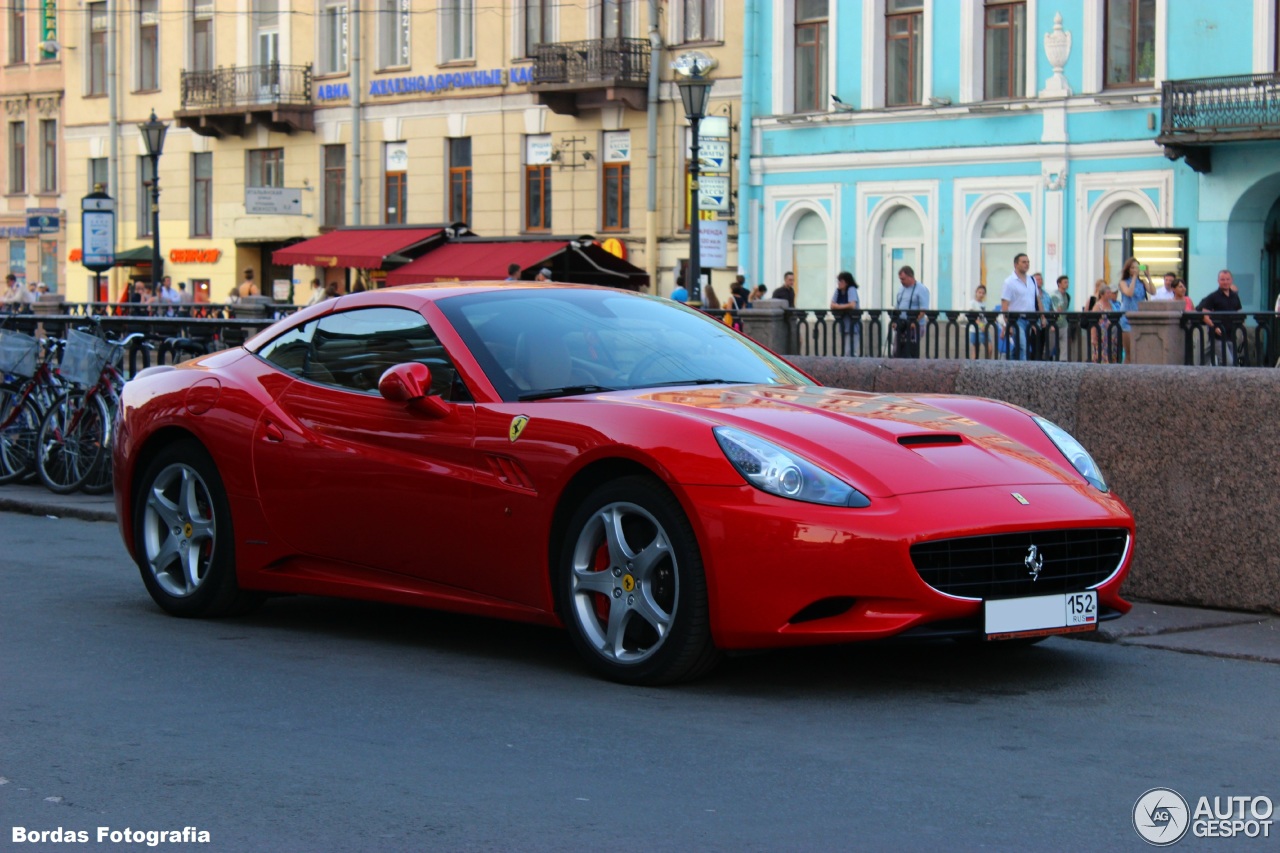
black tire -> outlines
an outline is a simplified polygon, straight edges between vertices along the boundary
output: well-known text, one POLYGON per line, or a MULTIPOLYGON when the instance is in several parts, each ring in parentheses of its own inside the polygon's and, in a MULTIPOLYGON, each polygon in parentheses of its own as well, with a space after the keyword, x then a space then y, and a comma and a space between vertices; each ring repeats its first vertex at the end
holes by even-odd
POLYGON ((243 614, 259 604, 264 596, 240 590, 236 579, 234 533, 229 503, 217 467, 205 448, 194 440, 184 440, 164 447, 142 472, 134 499, 134 556, 147 590, 158 605, 172 615, 187 617, 214 617, 243 614))
POLYGON ((109 413, 101 399, 95 396, 86 401, 84 395, 68 393, 58 398, 43 415, 38 436, 36 466, 41 480, 47 488, 58 494, 68 494, 79 488, 92 473, 105 447, 108 428, 109 413))
POLYGON ((710 669, 721 657, 711 638, 705 577, 699 548, 691 526, 676 498, 659 481, 643 476, 629 476, 596 488, 571 517, 556 571, 555 583, 558 607, 573 642, 590 667, 604 677, 621 683, 655 685, 692 679, 710 669))
POLYGON ((82 492, 91 495, 98 495, 105 494, 111 491, 113 484, 113 469, 111 439, 111 426, 108 422, 108 432, 107 441, 94 467, 80 486, 82 492))
POLYGON ((11 388, 0 388, 0 484, 22 481, 35 471, 37 440, 41 418, 39 411, 30 398, 24 398, 11 388))

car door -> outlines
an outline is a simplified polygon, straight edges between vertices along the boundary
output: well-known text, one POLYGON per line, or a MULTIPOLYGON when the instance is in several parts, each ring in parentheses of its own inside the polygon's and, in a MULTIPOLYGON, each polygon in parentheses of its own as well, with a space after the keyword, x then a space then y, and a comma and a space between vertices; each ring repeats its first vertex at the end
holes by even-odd
POLYGON ((253 442, 253 464, 263 512, 276 532, 298 552, 439 582, 456 578, 454 567, 470 558, 464 531, 473 496, 476 457, 473 447, 475 409, 437 338, 420 313, 402 308, 372 307, 331 314, 286 333, 258 353, 297 377, 260 418, 253 442), (376 381, 388 366, 418 360, 433 368, 433 391, 454 403, 445 417, 433 417, 381 397, 376 381))

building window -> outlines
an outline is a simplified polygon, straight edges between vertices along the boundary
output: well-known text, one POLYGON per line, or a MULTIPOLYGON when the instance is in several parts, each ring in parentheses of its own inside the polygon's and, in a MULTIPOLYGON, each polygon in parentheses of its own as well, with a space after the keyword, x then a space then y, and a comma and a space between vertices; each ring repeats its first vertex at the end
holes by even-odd
POLYGON ((449 62, 474 58, 474 0, 441 0, 439 10, 441 36, 441 62, 449 62))
POLYGON ((26 63, 26 31, 25 0, 13 0, 9 7, 8 20, 9 37, 8 42, 8 62, 11 64, 26 63))
POLYGON ((319 74, 339 74, 348 72, 348 8, 346 3, 326 3, 322 8, 321 15, 319 63, 319 74))
POLYGON ((257 188, 278 188, 284 186, 283 175, 283 162, 284 152, 281 148, 251 150, 247 152, 248 157, 247 162, 248 167, 247 186, 257 188))
POLYGON ((899 287, 898 271, 904 266, 912 266, 916 280, 924 282, 929 279, 929 271, 922 265, 925 255, 924 226, 916 213, 911 209, 904 206, 899 206, 885 219, 881 234, 879 273, 881 305, 891 306, 895 304, 896 291, 899 287))
POLYGON ((448 139, 449 175, 449 221, 471 223, 472 210, 472 158, 470 138, 448 139))
POLYGON ((108 25, 106 2, 94 2, 88 4, 89 14, 89 27, 87 77, 87 95, 102 95, 106 93, 106 60, 107 46, 106 41, 108 25))
POLYGON ((630 189, 630 133, 626 131, 605 132, 602 141, 602 230, 617 231, 629 229, 630 189))
POLYGON ((158 0, 140 0, 138 23, 138 70, 137 87, 139 91, 157 91, 159 87, 159 15, 157 7, 158 0))
MULTIPOLYGON (((254 64, 261 66, 272 65, 279 62, 279 25, 280 17, 278 0, 252 0, 252 21, 254 32, 254 64)), ((324 51, 320 50, 319 61, 324 61, 324 51)), ((321 28, 325 25, 322 19, 321 28)))
POLYGON ((919 105, 922 92, 922 69, 921 36, 923 12, 920 0, 886 0, 886 106, 919 105))
POLYGON ((136 234, 139 238, 152 236, 151 196, 151 190, 154 179, 153 162, 150 157, 145 155, 137 157, 137 173, 139 177, 137 184, 137 208, 138 212, 136 234))
POLYGON ((792 236, 789 267, 795 274, 795 304, 797 308, 826 308, 830 301, 830 283, 836 275, 829 265, 829 241, 825 224, 817 213, 807 211, 796 221, 792 236))
POLYGON ((795 43, 795 112, 821 111, 826 109, 828 98, 827 64, 829 15, 828 0, 796 0, 795 43))
POLYGON ((523 0, 522 4, 524 17, 524 46, 523 55, 528 58, 533 56, 537 45, 550 43, 554 42, 552 26, 553 22, 551 5, 554 0, 523 0))
POLYGON ((384 197, 385 201, 383 222, 389 224, 402 224, 406 222, 407 196, 407 142, 400 141, 385 143, 384 160, 384 197))
POLYGON ((58 247, 58 240, 41 240, 40 244, 41 256, 40 265, 41 279, 48 287, 48 292, 55 294, 58 290, 58 268, 59 264, 58 247))
POLYGON ((1013 270, 1015 257, 1019 254, 1028 252, 1026 228, 1021 217, 1011 207, 1002 206, 992 209, 982 227, 979 238, 979 265, 977 282, 987 288, 989 295, 995 296, 998 303, 1001 286, 1013 270))
POLYGON ((633 36, 634 10, 634 0, 601 0, 600 5, 601 14, 600 23, 601 38, 628 38, 633 36))
POLYGON ((1105 54, 1106 60, 1105 87, 1130 87, 1150 83, 1154 80, 1155 60, 1155 0, 1106 0, 1105 54))
POLYGON ((213 67, 213 0, 192 0, 191 57, 191 71, 211 71, 213 67))
POLYGON ((192 182, 190 232, 192 237, 212 237, 212 153, 205 152, 192 154, 192 182))
MULTIPOLYGON (((720 4, 721 0, 684 0, 683 15, 681 21, 681 41, 686 42, 712 41, 718 38, 719 30, 720 4)), ((825 8, 821 17, 826 17, 825 8)), ((819 5, 825 6, 825 2, 819 5)))
POLYGON ((346 165, 345 158, 345 145, 324 145, 323 205, 323 225, 327 227, 338 227, 345 224, 346 165))
POLYGON ((26 193, 26 122, 11 122, 9 126, 9 176, 8 187, 11 194, 26 193))
POLYGON ((984 43, 985 75, 984 95, 987 100, 1009 99, 1022 97, 1025 91, 1025 67, 1026 47, 1025 24, 1026 7, 1024 2, 1008 3, 988 3, 985 12, 985 39, 984 43))
POLYGON ((377 69, 410 66, 410 0, 379 0, 377 7, 378 52, 377 57, 377 69))
POLYGON ((552 150, 550 134, 526 136, 524 185, 525 205, 524 231, 549 231, 551 227, 551 165, 552 150))
POLYGON ((24 238, 20 240, 14 240, 9 243, 9 256, 8 273, 14 274, 17 279, 19 285, 25 287, 26 279, 26 243, 24 238))
POLYGON ((56 120, 40 120, 41 147, 40 158, 40 189, 42 193, 52 193, 57 191, 58 187, 57 173, 58 153, 58 133, 56 120))
POLYGON ((1108 282, 1113 284, 1118 281, 1123 267, 1124 255, 1125 231, 1134 228, 1149 228, 1153 225, 1145 211, 1137 203, 1127 202, 1122 204, 1111 213, 1103 230, 1102 263, 1101 276, 1108 282))
POLYGON ((88 169, 89 183, 88 192, 95 192, 100 185, 102 191, 106 192, 109 186, 108 167, 108 158, 91 158, 88 162, 88 169))

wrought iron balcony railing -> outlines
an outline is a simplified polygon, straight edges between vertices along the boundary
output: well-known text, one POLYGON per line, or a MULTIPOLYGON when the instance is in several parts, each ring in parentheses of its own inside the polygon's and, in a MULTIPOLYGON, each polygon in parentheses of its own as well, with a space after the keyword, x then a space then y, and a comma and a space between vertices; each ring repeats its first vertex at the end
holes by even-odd
POLYGON ((1223 141, 1239 138, 1280 138, 1280 73, 1166 81, 1162 85, 1162 140, 1223 141))
POLYGON ((312 66, 283 65, 274 63, 255 66, 219 68, 207 71, 183 71, 181 77, 181 109, 191 111, 222 108, 279 105, 309 106, 312 102, 312 66))
POLYGON ((649 71, 651 46, 647 39, 627 38, 605 38, 583 41, 540 44, 535 47, 533 76, 534 86, 543 85, 647 85, 649 71))

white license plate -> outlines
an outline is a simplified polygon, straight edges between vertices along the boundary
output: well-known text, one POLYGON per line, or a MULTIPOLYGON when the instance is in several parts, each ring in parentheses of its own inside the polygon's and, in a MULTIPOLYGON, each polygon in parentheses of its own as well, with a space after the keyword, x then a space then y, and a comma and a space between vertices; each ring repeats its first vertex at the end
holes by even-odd
POLYGON ((984 629, 988 639, 996 640, 1096 630, 1098 618, 1097 591, 1090 591, 990 601, 984 602, 984 629))

